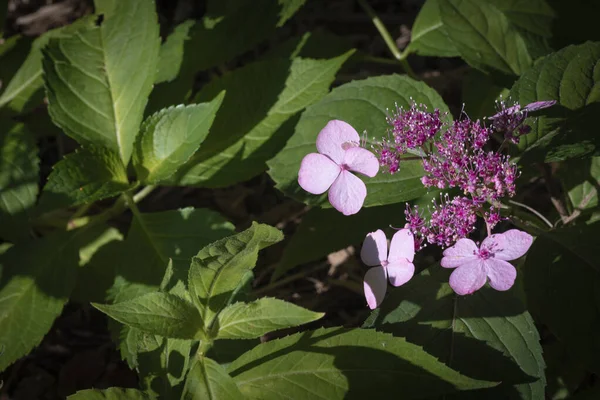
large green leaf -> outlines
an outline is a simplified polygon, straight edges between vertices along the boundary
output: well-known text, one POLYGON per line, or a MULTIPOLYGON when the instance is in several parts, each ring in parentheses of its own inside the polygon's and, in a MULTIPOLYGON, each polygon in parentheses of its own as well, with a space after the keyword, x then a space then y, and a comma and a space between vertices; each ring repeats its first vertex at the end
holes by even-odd
POLYGON ((164 82, 169 82, 173 80, 178 76, 184 57, 184 47, 185 43, 189 38, 188 34, 195 21, 193 20, 187 20, 178 25, 161 46, 159 54, 158 72, 155 81, 156 84, 164 82))
POLYGON ((598 295, 600 287, 600 264, 597 253, 600 230, 600 222, 589 225, 585 225, 557 230, 538 237, 529 252, 523 269, 526 295, 528 304, 533 314, 542 322, 564 343, 571 355, 596 372, 600 371, 600 344, 597 333, 600 328, 600 299, 598 295))
POLYGON ((339 327, 300 333, 259 345, 230 364, 228 371, 246 398, 263 400, 287 398, 299 399, 355 399, 368 397, 383 398, 401 389, 402 399, 425 398, 457 391, 495 386, 495 383, 475 380, 464 376, 449 368, 418 346, 388 334, 366 329, 347 329, 339 327))
POLYGON ((2 127, 0 133, 0 238, 15 242, 29 237, 29 211, 35 204, 38 191, 39 167, 38 150, 33 136, 24 128, 23 124, 16 124, 3 119, 0 123, 2 127))
POLYGON ((83 390, 67 397, 68 400, 151 400, 153 397, 141 391, 135 389, 113 388, 109 388, 104 390, 92 389, 83 390))
POLYGON ((113 304, 100 304, 92 303, 93 306, 117 321, 145 332, 171 338, 194 339, 202 327, 202 321, 196 308, 191 304, 177 296, 167 293, 156 292, 143 295, 130 300, 113 304))
POLYGON ((180 105, 161 110, 147 119, 142 126, 140 135, 136 145, 133 160, 137 173, 138 178, 145 183, 155 183, 167 179, 177 171, 196 151, 208 134, 214 119, 223 99, 224 93, 222 92, 210 102, 186 106, 180 105))
POLYGON ((448 36, 463 59, 472 66, 484 71, 497 70, 510 75, 520 75, 528 69, 536 58, 551 51, 547 43, 551 35, 551 25, 554 13, 544 0, 438 0, 443 24, 448 36))
POLYGON ((188 284, 192 299, 200 311, 206 328, 210 328, 216 314, 231 302, 236 290, 247 273, 255 267, 258 255, 258 251, 282 240, 284 235, 277 229, 270 226, 254 222, 250 228, 240 233, 217 241, 201 249, 193 259, 189 272, 188 284))
POLYGON ((106 147, 118 153, 125 165, 129 161, 147 100, 153 85, 156 74, 160 42, 157 18, 153 0, 130 1, 95 0, 96 13, 104 18, 97 24, 91 23, 69 36, 51 40, 45 49, 43 62, 50 114, 54 122, 70 136, 82 143, 90 143, 106 147))
MULTIPOLYGON (((529 152, 539 151, 542 155, 533 154, 532 158, 543 160, 549 151, 560 149, 561 144, 570 147, 574 144, 585 147, 585 142, 596 143, 591 150, 597 149, 598 145, 595 118, 598 110, 597 103, 600 99, 600 90, 598 85, 600 81, 600 69, 596 67, 600 57, 600 42, 588 42, 581 45, 567 47, 541 59, 516 82, 510 91, 511 98, 523 105, 540 100, 556 100, 557 104, 546 112, 548 116, 540 118, 533 125, 532 132, 522 137, 519 147, 523 149, 532 148, 529 152)), ((571 152, 578 149, 571 147, 571 152)))
POLYGON ((217 339, 250 339, 257 338, 267 333, 277 330, 296 326, 311 322, 322 318, 324 314, 311 311, 282 300, 271 298, 262 298, 250 303, 235 303, 225 308, 219 313, 215 324, 214 331, 218 332, 217 339))
POLYGON ((337 72, 352 53, 351 51, 330 59, 313 59, 296 57, 291 60, 287 58, 271 58, 248 65, 208 84, 196 97, 196 101, 205 101, 212 98, 222 90, 226 90, 227 95, 218 113, 209 135, 197 153, 177 173, 170 181, 174 184, 185 185, 196 185, 212 187, 230 185, 250 178, 266 170, 266 161, 273 156, 281 149, 292 130, 292 125, 296 122, 292 117, 327 94, 337 72))
POLYGON ((456 57, 460 55, 449 38, 442 20, 439 8, 439 0, 427 0, 419 12, 412 27, 411 34, 411 41, 406 51, 424 56, 449 57, 456 57))
POLYGON ((449 271, 434 266, 414 278, 407 284, 387 295, 382 307, 374 311, 364 325, 403 337, 412 342, 423 346, 425 350, 452 368, 465 375, 482 380, 501 381, 502 385, 480 391, 457 395, 457 398, 514 399, 536 400, 544 397, 545 381, 544 371, 545 365, 536 327, 531 317, 514 293, 502 293, 486 288, 482 289, 470 296, 457 296, 447 283, 449 271))
POLYGON ((199 357, 188 373, 183 394, 181 400, 201 400, 242 399, 243 397, 235 383, 222 366, 215 361, 207 357, 199 357))
POLYGON ((53 166, 53 171, 49 176, 41 195, 40 202, 37 212, 46 212, 54 209, 92 203, 99 200, 120 195, 124 191, 130 189, 132 185, 128 181, 127 172, 118 154, 109 149, 93 146, 89 146, 70 154, 53 166))
MULTIPOLYGON (((295 132, 281 152, 267 164, 270 168, 269 172, 280 190, 289 196, 307 203, 330 207, 325 195, 321 196, 311 195, 300 188, 297 182, 298 171, 303 157, 312 152, 316 152, 316 137, 329 120, 338 119, 346 121, 360 133, 366 130, 369 138, 377 140, 387 136, 388 125, 385 118, 397 102, 398 106, 409 107, 411 98, 416 102, 424 104, 431 109, 438 108, 443 112, 449 111, 440 96, 425 84, 400 75, 389 75, 354 81, 336 88, 321 100, 308 108, 302 115, 296 127, 295 132)), ((427 189, 422 184, 420 179, 424 173, 420 160, 403 162, 399 172, 392 175, 381 172, 374 178, 361 177, 366 183, 368 194, 364 206, 374 206, 407 201, 421 196, 427 193, 427 189)))
MULTIPOLYGON (((176 56, 169 71, 173 72, 173 68, 178 62, 177 78, 171 82, 157 86, 152 94, 149 107, 153 112, 169 106, 189 101, 196 73, 222 64, 239 55, 250 50, 269 37, 303 4, 304 0, 237 0, 233 1, 217 0, 208 1, 206 13, 202 19, 189 28, 181 24, 177 30, 188 30, 187 38, 184 42, 182 62, 176 56)), ((164 69, 161 64, 159 78, 163 73, 164 69)))
POLYGON ((39 344, 62 310, 76 282, 80 247, 91 239, 85 230, 74 233, 60 233, 13 246, 0 256, 0 269, 3 273, 0 289, 0 346, 4 351, 0 359, 0 372, 39 344))

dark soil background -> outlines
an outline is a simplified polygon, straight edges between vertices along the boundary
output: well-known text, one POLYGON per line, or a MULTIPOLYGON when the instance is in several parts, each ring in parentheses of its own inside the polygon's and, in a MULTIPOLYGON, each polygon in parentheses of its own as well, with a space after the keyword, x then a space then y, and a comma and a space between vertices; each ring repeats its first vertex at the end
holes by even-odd
MULTIPOLYGON (((78 390, 89 388, 137 387, 137 376, 122 360, 108 333, 105 316, 87 305, 69 303, 40 346, 0 375, 3 385, 0 391, 0 400, 62 399, 78 390)), ((269 277, 286 244, 286 241, 263 251, 256 272, 254 287, 257 293, 287 299, 310 309, 327 312, 327 318, 317 324, 359 326, 368 313, 362 293, 362 280, 365 270, 356 257, 354 248, 350 247, 288 273, 277 285, 269 284, 269 277)), ((139 205, 143 212, 175 209, 189 206, 210 208, 219 212, 235 224, 238 230, 248 227, 253 220, 271 224, 283 230, 289 240, 307 210, 305 206, 285 197, 275 189, 267 173, 245 182, 219 190, 167 187, 156 190, 139 205)), ((230 62, 227 68, 233 68, 251 60, 287 38, 309 31, 325 30, 347 38, 360 50, 372 56, 391 58, 388 50, 369 18, 354 0, 308 0, 296 15, 266 43, 230 62)), ((8 4, 7 35, 19 33, 35 37, 49 29, 67 24, 93 10, 92 0, 9 0, 8 4)), ((461 109, 461 86, 466 67, 460 60, 412 57, 408 60, 421 78, 439 91, 455 113, 461 109)), ((401 49, 410 41, 410 28, 422 4, 423 0, 369 1, 395 38, 401 49)), ((202 17, 205 7, 204 2, 191 0, 156 0, 163 34, 167 35, 172 27, 185 19, 202 17)), ((41 138, 42 175, 47 176, 53 164, 76 147, 76 143, 62 135, 58 138, 36 131, 41 138)), ((381 74, 402 73, 397 65, 362 63, 342 72, 334 85, 381 74)), ((132 216, 126 213, 113 222, 125 232, 132 216)), ((0 6, 6 6, 6 1, 0 1, 0 6)), ((199 86, 205 78, 199 76, 199 86)), ((100 208, 111 202, 94 206, 100 208)))

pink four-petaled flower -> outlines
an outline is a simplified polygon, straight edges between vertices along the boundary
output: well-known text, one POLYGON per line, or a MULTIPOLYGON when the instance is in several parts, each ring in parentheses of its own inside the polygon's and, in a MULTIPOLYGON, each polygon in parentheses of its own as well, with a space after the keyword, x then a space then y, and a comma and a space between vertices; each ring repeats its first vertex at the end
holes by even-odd
POLYGON ((360 137, 354 128, 344 121, 332 120, 322 129, 317 138, 316 146, 319 153, 310 153, 302 160, 298 176, 298 183, 306 191, 313 194, 321 194, 329 189, 329 200, 333 207, 345 215, 351 215, 357 213, 363 205, 366 195, 366 187, 363 181, 349 171, 358 172, 373 178, 377 173, 379 168, 379 163, 376 157, 369 151, 359 146, 360 137))
POLYGON ((375 267, 368 270, 364 278, 364 291, 368 306, 372 309, 377 308, 381 303, 387 290, 387 279, 394 286, 400 286, 409 281, 414 274, 415 269, 412 262, 414 258, 415 251, 414 246, 414 237, 409 229, 401 229, 394 234, 390 244, 389 255, 388 253, 386 236, 382 230, 378 230, 368 234, 363 244, 361 252, 361 259, 366 265, 375 267))
POLYGON ((506 261, 518 259, 527 252, 533 241, 532 236, 524 232, 514 229, 503 233, 491 235, 484 240, 479 247, 472 240, 464 238, 459 240, 451 247, 445 250, 441 262, 442 267, 449 268, 455 268, 450 277, 449 284, 456 293, 460 295, 470 294, 480 289, 488 279, 491 287, 500 291, 506 291, 513 286, 517 273, 515 267, 506 261))

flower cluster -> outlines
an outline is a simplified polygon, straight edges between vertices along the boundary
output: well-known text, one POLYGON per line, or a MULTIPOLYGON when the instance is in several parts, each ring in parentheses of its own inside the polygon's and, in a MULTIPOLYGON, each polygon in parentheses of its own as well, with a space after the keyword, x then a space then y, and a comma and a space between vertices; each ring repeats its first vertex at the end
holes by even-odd
POLYGON ((497 113, 488 118, 492 123, 493 130, 504 135, 505 139, 513 143, 518 144, 520 140, 520 136, 531 132, 531 126, 523 124, 530 112, 550 107, 556 103, 556 101, 540 101, 529 104, 522 108, 518 103, 508 106, 505 101, 502 99, 496 102, 497 113))

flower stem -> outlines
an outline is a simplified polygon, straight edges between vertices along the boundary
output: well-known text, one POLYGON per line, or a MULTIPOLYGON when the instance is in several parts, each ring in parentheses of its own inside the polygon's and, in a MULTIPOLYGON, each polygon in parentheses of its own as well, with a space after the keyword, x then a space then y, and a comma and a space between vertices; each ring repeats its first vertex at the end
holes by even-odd
POLYGON ((511 204, 521 207, 529 211, 535 215, 550 227, 551 230, 553 228, 553 224, 543 215, 539 212, 533 208, 525 204, 517 202, 513 200, 512 200, 507 201, 511 204))
POLYGON ((418 80, 419 79, 411 67, 407 60, 408 53, 407 51, 401 52, 398 48, 396 43, 387 29, 381 20, 367 2, 366 0, 357 0, 359 4, 371 19, 376 28, 390 51, 393 56, 400 64, 405 71, 407 75, 414 79, 418 80))

